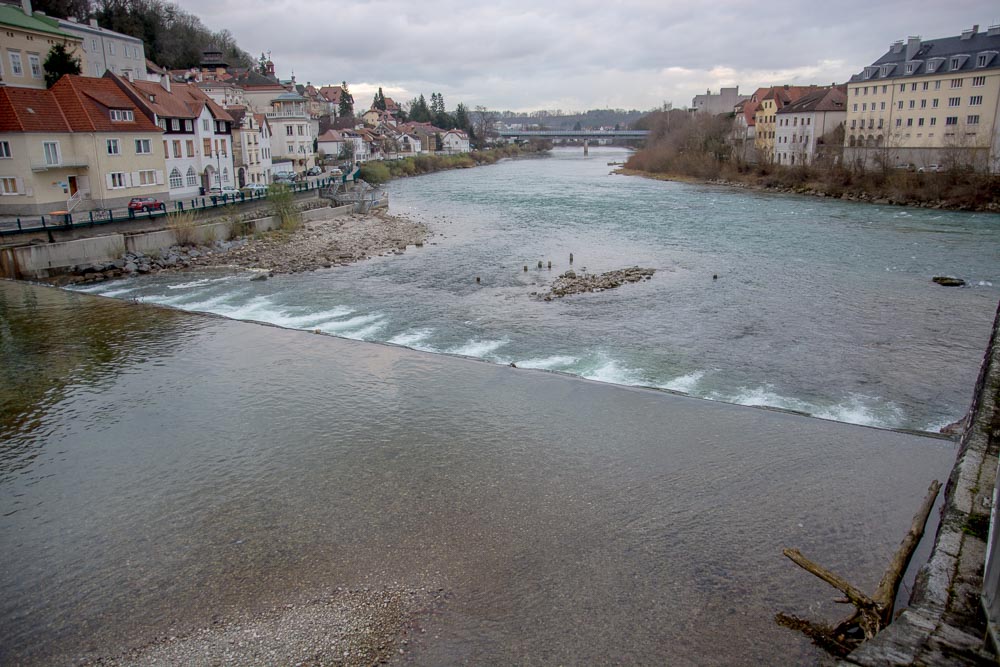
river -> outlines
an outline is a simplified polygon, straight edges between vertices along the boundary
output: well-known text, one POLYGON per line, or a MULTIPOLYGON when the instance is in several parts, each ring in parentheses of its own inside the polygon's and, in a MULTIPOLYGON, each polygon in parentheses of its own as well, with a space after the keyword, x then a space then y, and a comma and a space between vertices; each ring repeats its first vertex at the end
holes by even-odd
POLYGON ((600 381, 660 388, 727 402, 783 408, 834 420, 881 427, 936 431, 964 415, 1000 294, 1000 216, 881 206, 613 176, 607 163, 626 157, 619 149, 595 149, 586 157, 576 150, 557 150, 549 157, 406 179, 389 184, 392 210, 428 223, 437 235, 424 248, 343 268, 252 283, 240 274, 166 275, 99 285, 92 292, 338 335, 569 373, 600 381), (651 282, 546 303, 533 296, 566 269, 596 273, 633 265, 657 269, 651 282), (931 282, 933 275, 955 275, 969 282, 967 289, 943 288, 931 282))
POLYGON ((243 274, 213 272, 145 277, 88 288, 114 298, 4 281, 0 291, 0 663, 67 664, 120 652, 230 618, 239 609, 276 609, 333 586, 443 590, 447 601, 417 618, 420 629, 401 658, 418 664, 487 663, 547 664, 622 663, 743 665, 817 662, 823 655, 802 637, 773 623, 778 610, 833 621, 845 612, 830 589, 780 556, 791 546, 872 591, 932 478, 945 480, 956 452, 951 440, 840 423, 853 420, 921 428, 960 416, 967 406, 996 300, 996 218, 843 204, 610 176, 606 164, 622 153, 592 151, 589 160, 573 152, 392 183, 393 207, 432 225, 435 244, 339 269, 251 282, 243 274), (579 270, 600 271, 633 263, 658 269, 651 282, 550 302, 530 297, 550 276, 530 266, 552 257, 555 272, 567 269, 570 251, 579 270), (826 420, 726 403, 766 401, 834 418, 826 420), (951 290, 929 284, 932 273, 958 273, 975 287, 951 290), (208 311, 310 331, 299 331, 183 312, 208 311), (708 401, 658 391, 658 386, 721 399, 708 401))

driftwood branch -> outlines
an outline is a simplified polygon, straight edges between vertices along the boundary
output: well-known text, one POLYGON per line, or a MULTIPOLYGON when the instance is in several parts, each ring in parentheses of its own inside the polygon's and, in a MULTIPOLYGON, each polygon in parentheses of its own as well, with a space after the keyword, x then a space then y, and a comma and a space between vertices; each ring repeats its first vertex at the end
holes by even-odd
POLYGON ((831 629, 790 615, 778 614, 775 619, 782 625, 802 631, 815 643, 835 655, 844 656, 860 643, 860 635, 869 640, 891 622, 898 587, 921 536, 941 485, 934 480, 912 521, 910 528, 890 562, 881 579, 874 595, 870 597, 841 577, 805 557, 796 549, 784 549, 783 554, 798 565, 845 594, 846 599, 837 602, 851 602, 857 609, 852 615, 831 629))

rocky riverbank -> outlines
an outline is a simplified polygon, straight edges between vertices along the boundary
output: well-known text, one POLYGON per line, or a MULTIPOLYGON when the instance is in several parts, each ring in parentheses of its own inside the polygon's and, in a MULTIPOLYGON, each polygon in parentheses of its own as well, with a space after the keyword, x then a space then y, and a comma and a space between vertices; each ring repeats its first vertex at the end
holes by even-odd
POLYGON ((637 266, 606 272, 598 275, 578 274, 574 271, 570 270, 557 277, 548 293, 541 295, 544 301, 550 301, 554 298, 559 298, 569 295, 590 292, 598 292, 619 287, 628 283, 635 283, 645 280, 650 280, 656 269, 642 268, 637 266))
POLYGON ((147 253, 128 253, 111 262, 75 267, 69 273, 52 278, 50 282, 59 285, 99 282, 132 275, 187 270, 196 267, 236 267, 261 271, 260 277, 271 275, 309 271, 348 264, 378 255, 401 254, 409 246, 422 246, 430 233, 425 225, 382 212, 372 214, 337 216, 303 223, 293 231, 280 229, 226 241, 218 240, 208 244, 193 246, 176 245, 158 252, 147 253))

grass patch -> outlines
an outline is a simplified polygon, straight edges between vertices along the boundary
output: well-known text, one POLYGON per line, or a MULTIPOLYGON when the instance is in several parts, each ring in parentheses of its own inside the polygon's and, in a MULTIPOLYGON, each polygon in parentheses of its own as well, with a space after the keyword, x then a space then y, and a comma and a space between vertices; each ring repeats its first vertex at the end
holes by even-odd
POLYGON ((282 184, 272 184, 268 191, 268 200, 272 209, 272 214, 280 220, 280 230, 290 233, 299 229, 302 224, 302 216, 295 203, 292 191, 286 186, 282 184))
POLYGON ((963 533, 973 536, 985 541, 987 540, 990 521, 989 515, 973 514, 968 516, 965 523, 962 527, 963 533))
POLYGON ((174 211, 167 214, 167 227, 174 235, 177 245, 186 246, 194 245, 195 239, 195 216, 193 212, 187 211, 174 211))

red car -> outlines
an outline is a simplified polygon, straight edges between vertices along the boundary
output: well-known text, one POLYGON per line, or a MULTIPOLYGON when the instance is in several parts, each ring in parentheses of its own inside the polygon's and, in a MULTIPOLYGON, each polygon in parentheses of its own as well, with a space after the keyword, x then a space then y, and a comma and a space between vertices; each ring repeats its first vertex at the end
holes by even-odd
POLYGON ((165 203, 154 198, 150 197, 138 197, 136 198, 132 198, 128 204, 128 209, 131 211, 139 211, 146 212, 158 210, 166 210, 165 203))

